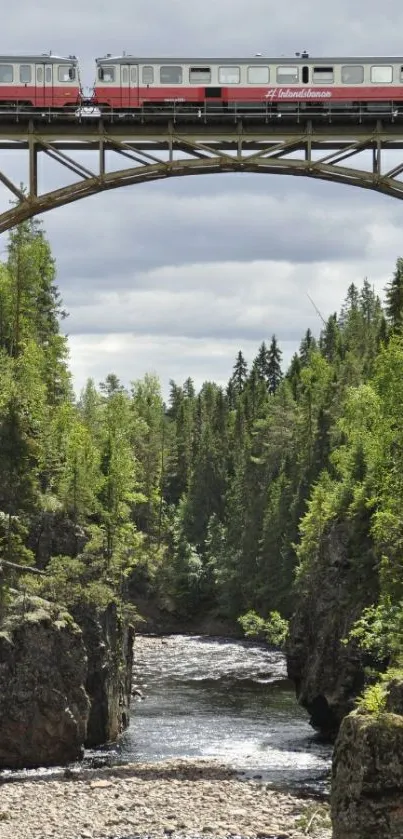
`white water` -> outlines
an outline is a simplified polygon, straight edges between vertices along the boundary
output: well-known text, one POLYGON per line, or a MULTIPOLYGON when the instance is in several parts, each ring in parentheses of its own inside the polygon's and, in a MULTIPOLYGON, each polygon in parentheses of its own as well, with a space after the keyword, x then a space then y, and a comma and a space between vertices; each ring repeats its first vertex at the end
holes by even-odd
POLYGON ((130 727, 123 737, 116 758, 120 761, 152 761, 175 757, 198 757, 219 759, 249 776, 259 775, 266 780, 280 785, 322 789, 330 766, 331 747, 320 742, 309 725, 307 715, 296 703, 292 687, 287 680, 284 656, 277 652, 271 652, 258 645, 201 637, 171 636, 165 639, 138 638, 135 647, 134 681, 144 693, 144 700, 134 702, 130 727))

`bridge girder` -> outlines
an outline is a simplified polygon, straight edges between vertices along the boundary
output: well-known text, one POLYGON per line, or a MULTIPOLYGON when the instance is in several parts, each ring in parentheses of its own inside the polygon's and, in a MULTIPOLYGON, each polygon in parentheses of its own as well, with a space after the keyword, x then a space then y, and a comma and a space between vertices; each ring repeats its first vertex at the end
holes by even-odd
POLYGON ((212 123, 177 124, 171 120, 150 123, 108 119, 74 120, 48 115, 47 119, 22 121, 12 118, 7 123, 0 121, 0 153, 9 151, 27 153, 29 175, 27 192, 18 186, 4 171, 0 170, 0 181, 16 200, 13 207, 0 214, 0 232, 4 232, 24 220, 100 192, 125 186, 173 177, 232 172, 242 172, 302 176, 369 189, 403 199, 403 128, 391 122, 385 125, 379 118, 371 125, 334 125, 313 122, 280 124, 253 123, 236 119, 212 123), (41 158, 53 160, 77 177, 77 181, 48 191, 40 191, 37 162, 41 158), (112 153, 131 164, 118 169, 108 167, 108 159, 112 153), (387 160, 387 152, 402 152, 398 162, 392 168, 387 160), (92 169, 82 163, 77 157, 92 152, 92 169))

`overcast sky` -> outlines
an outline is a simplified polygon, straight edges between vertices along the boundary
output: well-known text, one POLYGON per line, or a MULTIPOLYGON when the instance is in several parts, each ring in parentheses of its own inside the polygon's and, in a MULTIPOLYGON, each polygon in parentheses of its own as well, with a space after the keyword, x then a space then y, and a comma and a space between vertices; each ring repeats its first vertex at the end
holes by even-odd
MULTIPOLYGON (((380 294, 393 271, 396 258, 402 254, 403 202, 367 191, 293 177, 227 174, 156 182, 105 193, 46 214, 43 221, 58 265, 58 285, 70 315, 66 325, 77 392, 91 375, 97 383, 113 370, 125 384, 151 371, 160 374, 165 394, 170 377, 181 383, 190 374, 199 386, 206 378, 226 382, 240 347, 251 361, 261 341, 277 335, 286 365, 307 327, 318 334, 321 323, 308 294, 325 318, 340 307, 349 284, 367 277, 380 294)), ((332 5, 317 1, 273 3, 264 0, 204 0, 203 4, 182 0, 71 0, 63 5, 52 0, 21 0, 9 6, 2 27, 2 52, 78 54, 87 86, 94 82, 93 58, 108 52, 114 54, 209 56, 291 55, 306 48, 312 55, 397 55, 402 51, 403 5, 397 0, 382 4, 373 0, 340 0, 332 5)), ((6 155, 1 166, 18 182, 25 179, 23 160, 6 155)), ((2 236, 0 246, 3 253, 7 238, 2 236)))

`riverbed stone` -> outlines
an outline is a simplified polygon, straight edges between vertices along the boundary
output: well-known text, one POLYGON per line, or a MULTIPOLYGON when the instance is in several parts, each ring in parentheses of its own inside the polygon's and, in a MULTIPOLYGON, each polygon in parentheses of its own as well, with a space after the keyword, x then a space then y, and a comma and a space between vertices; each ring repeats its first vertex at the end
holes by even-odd
MULTIPOLYGON (((77 839, 84 833, 95 839, 141 838, 160 839, 170 835, 177 839, 195 839, 206 836, 222 839, 232 836, 261 838, 285 836, 289 839, 307 839, 304 829, 298 827, 297 820, 313 804, 307 799, 273 790, 254 781, 239 780, 234 771, 215 761, 172 760, 153 764, 136 764, 100 770, 81 769, 80 778, 39 781, 33 780, 3 784, 1 788, 1 809, 11 815, 0 824, 0 839, 42 839, 46 836, 57 835, 58 839, 77 839), (111 780, 112 786, 92 786, 98 780, 111 780), (166 817, 169 812, 175 813, 175 819, 166 817), (178 773, 183 779, 177 784, 178 773), (114 798, 118 789, 119 799, 114 798)), ((314 830, 309 835, 315 839, 330 839, 330 830, 319 833, 314 830)))

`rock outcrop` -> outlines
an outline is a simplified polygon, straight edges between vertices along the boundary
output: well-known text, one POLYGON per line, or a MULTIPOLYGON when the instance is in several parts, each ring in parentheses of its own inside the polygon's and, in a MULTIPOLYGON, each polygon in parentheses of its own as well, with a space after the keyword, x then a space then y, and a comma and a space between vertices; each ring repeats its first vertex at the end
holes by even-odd
POLYGON ((364 839, 369 836, 378 839, 400 839, 403 835, 403 717, 390 711, 376 716, 354 712, 343 720, 336 743, 333 760, 331 804, 333 829, 333 839, 364 839))
POLYGON ((295 615, 291 623, 287 653, 288 675, 295 683, 297 699, 309 712, 312 725, 328 737, 333 738, 336 734, 343 717, 353 709, 355 697, 361 692, 364 684, 364 677, 362 657, 353 642, 346 645, 342 643, 365 606, 376 601, 378 584, 370 542, 363 527, 359 540, 354 538, 352 525, 348 523, 335 523, 324 538, 321 554, 303 584, 295 615))
POLYGON ((72 520, 62 511, 43 511, 32 521, 27 545, 34 553, 36 564, 39 568, 46 567, 52 556, 77 556, 83 549, 89 537, 82 527, 72 520))
POLYGON ((86 734, 90 703, 84 687, 87 670, 87 659, 81 630, 67 612, 37 597, 18 597, 0 633, 0 768, 19 768, 63 764, 81 757, 86 734))
POLYGON ((131 626, 124 623, 119 616, 115 604, 111 604, 103 611, 86 608, 73 609, 74 617, 81 628, 88 657, 88 671, 85 683, 91 704, 85 745, 92 747, 116 740, 119 735, 129 724, 133 653, 134 630, 131 626))

